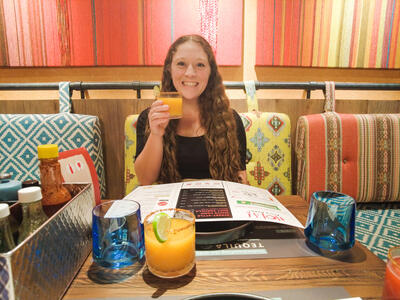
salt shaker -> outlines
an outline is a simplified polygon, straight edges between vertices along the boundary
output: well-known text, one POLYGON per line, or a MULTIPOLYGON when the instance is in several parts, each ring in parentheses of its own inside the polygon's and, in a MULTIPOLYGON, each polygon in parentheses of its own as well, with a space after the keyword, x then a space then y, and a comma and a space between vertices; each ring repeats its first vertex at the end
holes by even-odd
POLYGON ((18 190, 18 200, 22 207, 22 221, 19 227, 18 243, 23 242, 27 237, 44 223, 48 218, 43 210, 42 203, 42 195, 40 187, 29 187, 18 190))
POLYGON ((4 203, 1 203, 0 206, 0 253, 2 253, 7 252, 11 250, 15 247, 15 243, 13 237, 9 220, 10 212, 8 204, 4 203))

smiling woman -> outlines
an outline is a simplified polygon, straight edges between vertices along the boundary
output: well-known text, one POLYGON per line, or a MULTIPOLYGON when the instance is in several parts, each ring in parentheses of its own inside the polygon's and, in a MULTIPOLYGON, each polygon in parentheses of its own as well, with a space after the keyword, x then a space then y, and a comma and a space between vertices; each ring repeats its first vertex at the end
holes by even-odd
POLYGON ((137 148, 135 164, 135 168, 140 184, 144 185, 156 182, 175 182, 190 178, 197 179, 205 179, 210 178, 247 183, 245 167, 246 151, 246 136, 240 117, 230 106, 212 49, 208 42, 199 35, 187 35, 179 38, 173 43, 169 49, 164 63, 162 81, 162 91, 177 91, 182 95, 183 103, 183 114, 181 119, 170 120, 168 111, 169 107, 160 100, 155 101, 152 106, 140 114, 137 125, 137 148))

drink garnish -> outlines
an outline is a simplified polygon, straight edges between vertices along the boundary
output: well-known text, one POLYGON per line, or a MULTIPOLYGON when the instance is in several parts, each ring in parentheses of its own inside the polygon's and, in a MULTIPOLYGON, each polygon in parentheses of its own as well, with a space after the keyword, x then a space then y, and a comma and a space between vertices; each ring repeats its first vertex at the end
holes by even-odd
POLYGON ((155 216, 152 223, 153 225, 153 229, 155 236, 160 243, 164 243, 168 238, 168 236, 170 229, 171 224, 171 220, 168 214, 162 212, 155 215, 155 216))

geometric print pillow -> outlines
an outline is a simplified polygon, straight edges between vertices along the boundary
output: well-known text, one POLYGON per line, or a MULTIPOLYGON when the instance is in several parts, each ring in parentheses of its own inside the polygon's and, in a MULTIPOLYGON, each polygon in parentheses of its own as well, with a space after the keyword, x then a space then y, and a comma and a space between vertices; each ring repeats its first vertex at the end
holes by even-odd
POLYGON ((125 169, 124 175, 125 195, 129 194, 137 185, 138 187, 138 182, 134 167, 134 159, 136 155, 136 140, 137 142, 136 133, 136 129, 137 121, 139 114, 130 115, 126 118, 125 123, 125 130, 124 128, 125 136, 125 147, 124 162, 125 166, 124 171, 125 169))
POLYGON ((105 179, 101 135, 98 117, 93 116, 65 113, 59 113, 57 114, 0 114, 0 172, 12 174, 12 179, 23 181, 29 179, 35 179, 40 180, 39 165, 37 154, 37 146, 43 144, 57 144, 60 152, 82 147, 86 148, 94 163, 101 188, 101 193, 104 198, 105 194, 105 179))
POLYGON ((291 195, 291 152, 290 133, 291 129, 289 116, 285 114, 272 112, 259 112, 254 111, 240 114, 245 129, 247 145, 246 162, 247 179, 252 186, 266 189, 274 195, 291 195))
POLYGON ((282 113, 268 112, 259 112, 255 81, 244 81, 245 87, 248 113, 240 113, 246 134, 247 149, 246 168, 248 182, 253 186, 266 189, 274 195, 290 195, 292 191, 291 166, 291 138, 290 140, 291 124, 288 115, 282 113))
POLYGON ((102 199, 106 196, 106 190, 102 143, 100 127, 98 116, 83 115, 70 113, 71 109, 71 102, 69 88, 69 82, 59 82, 59 101, 60 113, 52 114, 0 114, 0 173, 10 173, 13 179, 21 181, 32 179, 40 180, 39 165, 37 154, 37 146, 43 144, 57 144, 60 152, 77 148, 84 147, 88 152, 93 161, 99 181, 101 194, 102 199))

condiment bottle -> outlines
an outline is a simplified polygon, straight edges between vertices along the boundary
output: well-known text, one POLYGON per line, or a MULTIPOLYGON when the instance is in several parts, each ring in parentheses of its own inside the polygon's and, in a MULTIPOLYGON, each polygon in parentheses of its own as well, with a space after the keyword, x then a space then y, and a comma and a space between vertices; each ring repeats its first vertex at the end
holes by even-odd
POLYGON ((29 187, 18 190, 18 200, 22 207, 22 221, 19 227, 18 243, 23 242, 28 236, 45 222, 48 218, 44 212, 42 206, 42 195, 40 187, 29 187))
POLYGON ((11 178, 11 174, 7 173, 3 173, 1 174, 0 175, 0 200, 3 201, 17 200, 18 196, 17 195, 17 191, 22 188, 21 187, 21 182, 16 180, 12 180, 11 178))
POLYGON ((50 144, 46 145, 38 145, 38 157, 40 161, 40 166, 39 164, 40 172, 41 185, 43 196, 43 201, 42 199, 43 206, 58 205, 66 202, 70 200, 71 196, 68 190, 63 186, 62 181, 61 169, 60 164, 58 160, 59 153, 58 152, 58 146, 54 144, 50 144))
POLYGON ((26 180, 22 182, 22 188, 24 188, 34 186, 40 186, 38 180, 32 179, 28 179, 30 180, 26 180))
POLYGON ((4 203, 1 203, 0 206, 0 253, 2 253, 7 252, 11 250, 15 247, 15 243, 13 237, 9 220, 10 212, 8 204, 4 203))

